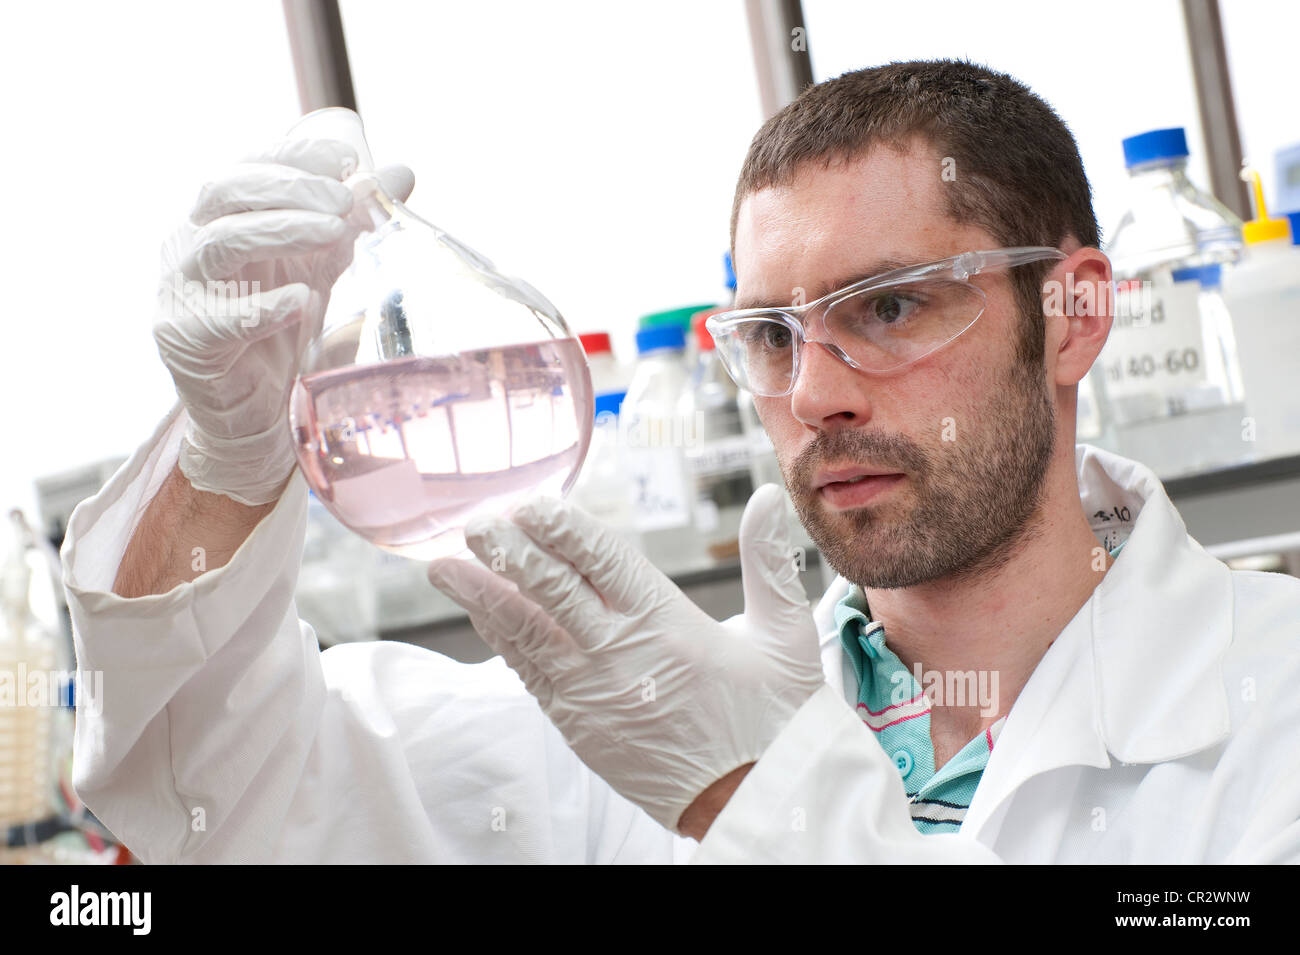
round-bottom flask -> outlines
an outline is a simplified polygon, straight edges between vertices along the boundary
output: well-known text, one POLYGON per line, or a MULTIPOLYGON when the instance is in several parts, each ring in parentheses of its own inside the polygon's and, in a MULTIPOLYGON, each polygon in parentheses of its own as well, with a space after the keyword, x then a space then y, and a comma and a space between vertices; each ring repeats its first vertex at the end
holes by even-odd
POLYGON ((380 547, 421 560, 463 552, 465 523, 479 514, 500 513, 532 493, 566 494, 575 481, 590 443, 593 415, 592 388, 584 350, 554 306, 527 283, 500 274, 492 264, 385 193, 374 173, 357 115, 348 110, 333 108, 309 114, 295 127, 295 134, 341 139, 358 149, 359 171, 348 181, 357 200, 352 213, 362 228, 350 267, 334 286, 321 333, 308 345, 290 400, 290 423, 302 472, 323 505, 346 526, 380 547))

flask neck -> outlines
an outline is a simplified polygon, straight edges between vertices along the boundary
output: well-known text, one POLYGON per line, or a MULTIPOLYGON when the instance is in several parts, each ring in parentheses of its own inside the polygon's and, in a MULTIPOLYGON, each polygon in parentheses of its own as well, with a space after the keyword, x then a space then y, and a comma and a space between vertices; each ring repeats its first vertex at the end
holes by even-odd
POLYGON ((352 191, 354 198, 354 207, 350 215, 364 231, 375 231, 399 214, 397 202, 386 192, 377 176, 372 172, 359 172, 348 178, 344 183, 352 191))

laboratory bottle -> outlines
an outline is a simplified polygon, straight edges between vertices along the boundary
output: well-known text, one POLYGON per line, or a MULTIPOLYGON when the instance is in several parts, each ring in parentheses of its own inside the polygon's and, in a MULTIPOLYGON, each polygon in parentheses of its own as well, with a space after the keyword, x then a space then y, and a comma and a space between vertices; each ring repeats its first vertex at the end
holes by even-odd
POLYGON ((688 377, 694 367, 696 355, 694 338, 691 328, 691 318, 700 312, 719 307, 717 303, 705 303, 679 307, 645 315, 638 320, 638 331, 673 326, 680 328, 683 334, 685 345, 680 356, 685 373, 688 377))
POLYGON ((610 528, 639 550, 642 546, 633 499, 633 482, 629 473, 624 444, 620 439, 619 413, 625 397, 625 392, 611 392, 596 396, 596 411, 591 447, 572 494, 573 502, 610 528))
POLYGON ((752 394, 748 390, 740 389, 737 396, 737 401, 741 416, 742 426, 749 442, 750 465, 753 482, 756 488, 767 483, 774 483, 784 487, 785 483, 773 445, 758 415, 752 394))
MULTIPOLYGON (((784 487, 784 482, 773 446, 758 416, 751 393, 747 390, 737 388, 735 398, 740 426, 747 443, 747 455, 752 487, 756 488, 768 482, 784 487)), ((724 282, 726 306, 731 307, 735 302, 737 283, 733 260, 729 250, 723 253, 724 282)), ((714 345, 710 342, 711 351, 714 345)))
POLYGON ((53 814, 58 754, 60 706, 68 690, 65 671, 59 666, 59 635, 40 622, 32 612, 32 590, 35 583, 29 545, 16 511, 4 531, 4 553, 0 568, 0 673, 9 678, 8 690, 0 700, 0 832, 45 821, 53 814))
POLYGON ((1241 253, 1241 223, 1226 207, 1191 183, 1186 172, 1188 149, 1182 128, 1154 130, 1122 141, 1130 177, 1131 203, 1106 249, 1115 271, 1113 322, 1109 337, 1092 370, 1092 397, 1105 412, 1101 444, 1144 463, 1165 478, 1251 459, 1253 446, 1241 439, 1245 408, 1230 319, 1220 288, 1221 267, 1236 261, 1241 253))
POLYGON ((739 555, 739 527, 744 508, 755 488, 750 465, 749 442, 741 417, 737 387, 717 358, 714 342, 704 324, 704 319, 719 310, 709 310, 697 314, 693 320, 698 355, 690 381, 679 402, 679 415, 693 438, 684 449, 686 468, 690 478, 694 528, 706 555, 713 561, 735 560, 739 555))
POLYGON ((290 400, 289 424, 304 477, 323 505, 343 524, 382 548, 422 560, 466 552, 463 528, 474 516, 502 514, 532 493, 565 494, 576 479, 589 444, 593 417, 592 384, 582 346, 553 305, 528 283, 500 272, 489 260, 414 213, 386 192, 373 166, 359 118, 350 110, 332 108, 309 114, 294 127, 294 136, 329 138, 351 143, 359 158, 356 172, 346 180, 355 198, 348 220, 358 232, 350 265, 332 288, 322 330, 307 344, 290 400))
POLYGON ((1256 217, 1243 225, 1245 249, 1242 259, 1228 272, 1225 280, 1227 303, 1232 315, 1237 350, 1246 397, 1248 438, 1253 438, 1258 460, 1300 453, 1300 327, 1300 247, 1295 244, 1288 219, 1269 217, 1258 173, 1250 174, 1256 217))
MULTIPOLYGON (((747 389, 736 389, 736 401, 742 432, 746 440, 751 482, 754 489, 769 483, 785 488, 785 482, 774 447, 758 415, 752 394, 747 389)), ((806 569, 810 556, 816 552, 816 547, 800 521, 792 500, 787 495, 785 511, 785 522, 793 550, 790 557, 795 567, 801 570, 806 569)), ((724 278, 727 306, 734 306, 738 283, 731 254, 729 250, 723 254, 724 278)), ((828 585, 835 575, 827 566, 822 564, 824 582, 828 585)))
POLYGON ((619 438, 619 413, 630 378, 614 358, 610 334, 604 332, 590 332, 578 336, 585 350, 591 372, 595 411, 591 445, 585 462, 572 492, 574 502, 639 548, 640 541, 632 505, 632 484, 628 474, 623 445, 619 438))
POLYGON ((606 332, 588 332, 578 336, 585 352, 591 375, 593 393, 596 397, 620 392, 626 393, 630 378, 625 368, 618 363, 613 352, 611 336, 606 332))
MULTIPOLYGON (((747 440, 752 484, 756 488, 769 483, 783 488, 787 487, 774 446, 759 417, 752 394, 748 390, 740 389, 736 395, 743 429, 747 440)), ((786 523, 792 545, 797 549, 793 557, 798 566, 817 548, 799 518, 792 499, 787 496, 786 523)))
POLYGON ((620 432, 625 451, 625 459, 631 483, 636 524, 649 559, 666 572, 682 570, 702 563, 702 549, 691 527, 690 485, 685 467, 685 444, 695 439, 678 414, 678 404, 688 385, 688 372, 684 365, 685 337, 680 324, 673 323, 643 328, 635 334, 639 359, 620 414, 620 432))

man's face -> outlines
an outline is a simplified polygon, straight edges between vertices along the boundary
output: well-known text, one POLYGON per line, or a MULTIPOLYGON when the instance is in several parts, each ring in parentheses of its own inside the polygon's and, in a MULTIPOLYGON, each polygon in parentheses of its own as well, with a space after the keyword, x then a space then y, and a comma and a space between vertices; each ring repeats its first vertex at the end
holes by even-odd
MULTIPOLYGON (((816 343, 805 346, 795 391, 786 397, 756 397, 757 410, 772 441, 801 521, 833 569, 868 589, 903 587, 991 568, 1005 559, 1036 509, 1055 442, 1055 412, 1043 367, 1026 368, 1015 361, 1019 318, 1009 271, 974 277, 988 299, 982 317, 957 340, 902 371, 883 376, 853 370, 816 343), (881 476, 855 480, 865 470, 881 476)), ((919 264, 1001 244, 979 226, 956 224, 943 211, 942 158, 920 147, 905 155, 880 147, 855 160, 825 169, 813 162, 790 185, 760 190, 743 201, 737 224, 738 305, 791 305, 796 299, 810 301, 861 278, 901 265, 919 264)))

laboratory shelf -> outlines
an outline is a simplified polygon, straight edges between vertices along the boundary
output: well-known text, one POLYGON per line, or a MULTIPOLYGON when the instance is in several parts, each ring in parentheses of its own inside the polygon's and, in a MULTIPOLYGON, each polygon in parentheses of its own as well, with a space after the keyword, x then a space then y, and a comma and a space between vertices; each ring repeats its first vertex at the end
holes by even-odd
POLYGON ((1300 532, 1300 454, 1209 471, 1164 481, 1165 489, 1184 521, 1191 536, 1204 546, 1228 544, 1249 539, 1273 537, 1300 532))

